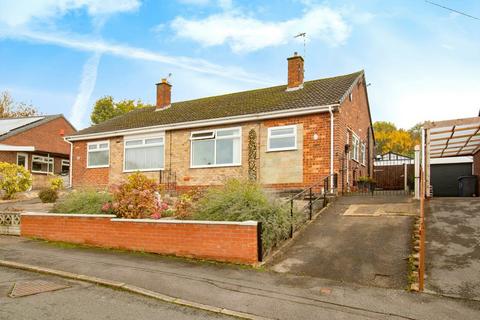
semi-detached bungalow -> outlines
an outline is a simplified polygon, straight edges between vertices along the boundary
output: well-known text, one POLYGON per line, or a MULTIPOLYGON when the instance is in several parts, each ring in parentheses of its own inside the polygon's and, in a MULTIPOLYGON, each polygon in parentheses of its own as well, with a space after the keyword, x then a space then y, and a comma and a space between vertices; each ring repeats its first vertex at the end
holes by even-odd
POLYGON ((295 53, 288 61, 288 83, 284 85, 187 101, 171 103, 171 84, 164 79, 157 85, 156 106, 145 107, 82 130, 66 138, 72 145, 72 187, 96 186, 106 186, 120 182, 130 173, 140 171, 152 178, 159 180, 167 174, 174 177, 178 189, 222 184, 227 178, 245 178, 252 177, 266 187, 278 189, 298 189, 322 181, 324 177, 337 173, 339 186, 353 186, 358 177, 372 174, 374 141, 364 71, 350 74, 304 82, 304 59, 295 53))

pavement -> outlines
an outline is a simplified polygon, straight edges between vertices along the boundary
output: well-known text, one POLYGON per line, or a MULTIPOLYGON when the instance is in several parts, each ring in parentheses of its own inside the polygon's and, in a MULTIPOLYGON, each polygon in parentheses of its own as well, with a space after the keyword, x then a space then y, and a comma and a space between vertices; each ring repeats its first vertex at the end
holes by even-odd
POLYGON ((435 198, 427 202, 426 223, 426 289, 445 295, 480 300, 480 198, 435 198))
POLYGON ((361 285, 403 289, 408 286, 407 270, 408 266, 407 259, 411 252, 411 239, 413 224, 413 217, 416 213, 418 205, 408 197, 402 196, 366 196, 357 196, 340 197, 330 206, 284 251, 273 259, 269 264, 272 269, 278 272, 285 272, 335 280, 348 283, 356 283, 361 285))
POLYGON ((54 203, 42 203, 38 197, 36 198, 19 200, 0 203, 0 211, 19 211, 40 212, 49 212, 53 207, 54 203))
POLYGON ((28 319, 43 320, 58 319, 87 320, 96 319, 100 320, 115 319, 123 320, 132 319, 169 319, 176 320, 199 319, 235 319, 233 317, 163 302, 157 300, 80 281, 66 280, 62 278, 8 268, 0 267, 0 319, 5 320, 28 319), (44 291, 54 289, 54 291, 44 291), (14 297, 9 296, 13 293, 14 297))
POLYGON ((126 283, 167 295, 203 304, 256 315, 271 319, 435 319, 478 319, 480 314, 480 302, 449 298, 428 294, 415 294, 401 290, 369 287, 312 277, 225 264, 187 260, 150 254, 84 247, 26 239, 10 236, 0 236, 0 259, 24 263, 126 283))

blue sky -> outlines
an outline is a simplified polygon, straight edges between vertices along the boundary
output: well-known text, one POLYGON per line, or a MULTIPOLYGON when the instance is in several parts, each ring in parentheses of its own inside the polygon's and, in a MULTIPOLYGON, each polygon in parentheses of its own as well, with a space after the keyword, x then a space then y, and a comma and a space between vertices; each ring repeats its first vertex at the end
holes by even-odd
MULTIPOLYGON (((79 128, 88 127, 90 113, 95 100, 105 95, 111 95, 116 99, 140 99, 147 103, 154 103, 156 82, 170 73, 173 85, 172 98, 176 101, 286 83, 286 58, 296 51, 303 54, 303 42, 293 38, 299 32, 307 32, 305 75, 308 80, 365 70, 369 87, 370 103, 374 120, 389 120, 402 127, 409 127, 420 121, 476 116, 480 108, 480 21, 447 11, 418 0, 259 1, 211 0, 144 1, 136 0, 0 0, 0 91, 9 90, 16 100, 32 103, 44 114, 63 113, 79 128)), ((436 0, 436 2, 480 17, 480 0, 436 0)))

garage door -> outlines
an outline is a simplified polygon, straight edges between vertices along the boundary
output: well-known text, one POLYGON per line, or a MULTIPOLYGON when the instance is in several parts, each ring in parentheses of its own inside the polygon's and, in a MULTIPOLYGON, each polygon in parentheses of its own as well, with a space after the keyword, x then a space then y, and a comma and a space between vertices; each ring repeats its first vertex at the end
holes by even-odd
POLYGON ((458 177, 468 175, 472 175, 472 163, 458 163, 456 164, 437 164, 431 165, 431 183, 433 187, 433 196, 445 196, 458 196, 458 177))

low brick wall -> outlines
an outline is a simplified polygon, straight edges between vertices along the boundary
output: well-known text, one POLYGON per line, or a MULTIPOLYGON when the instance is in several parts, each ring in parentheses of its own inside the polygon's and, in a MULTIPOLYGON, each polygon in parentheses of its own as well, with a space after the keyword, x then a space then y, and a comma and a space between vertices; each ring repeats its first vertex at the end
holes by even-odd
POLYGON ((41 239, 91 245, 100 247, 133 250, 155 253, 247 264, 256 264, 259 260, 258 240, 257 229, 257 222, 252 221, 240 222, 186 221, 170 220, 128 219, 117 219, 109 215, 52 214, 32 213, 21 213, 21 236, 41 239))

